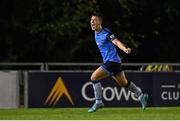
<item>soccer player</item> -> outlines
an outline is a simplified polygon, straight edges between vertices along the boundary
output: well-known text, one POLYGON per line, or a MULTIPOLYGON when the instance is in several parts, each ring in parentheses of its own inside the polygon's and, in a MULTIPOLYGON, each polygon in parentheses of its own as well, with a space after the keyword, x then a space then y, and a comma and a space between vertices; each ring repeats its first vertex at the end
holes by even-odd
POLYGON ((91 18, 90 23, 92 30, 96 31, 95 32, 95 40, 98 47, 102 56, 103 60, 103 64, 92 73, 91 78, 91 79, 93 86, 95 98, 96 100, 94 104, 88 111, 89 112, 94 112, 98 110, 100 108, 104 107, 104 103, 102 101, 102 87, 100 81, 100 80, 109 76, 110 76, 115 80, 116 80, 119 85, 125 88, 134 93, 134 95, 138 98, 141 103, 143 111, 146 107, 148 98, 148 94, 143 93, 141 89, 138 87, 132 82, 127 80, 124 73, 121 69, 121 61, 122 63, 120 56, 119 56, 115 47, 116 46, 127 54, 130 54, 131 52, 131 48, 127 48, 122 42, 118 40, 114 34, 109 30, 106 28, 102 26, 103 19, 101 13, 94 13, 91 18))

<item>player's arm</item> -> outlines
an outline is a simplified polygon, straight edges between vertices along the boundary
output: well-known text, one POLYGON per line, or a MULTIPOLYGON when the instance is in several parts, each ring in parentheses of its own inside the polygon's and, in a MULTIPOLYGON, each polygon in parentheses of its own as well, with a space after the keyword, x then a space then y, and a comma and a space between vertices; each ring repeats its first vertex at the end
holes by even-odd
POLYGON ((130 54, 131 52, 131 48, 127 48, 121 41, 119 41, 113 33, 109 33, 107 36, 108 40, 109 40, 115 45, 127 54, 130 54))
POLYGON ((127 54, 130 54, 131 52, 131 48, 127 48, 123 43, 116 38, 112 40, 112 43, 115 45, 127 54))

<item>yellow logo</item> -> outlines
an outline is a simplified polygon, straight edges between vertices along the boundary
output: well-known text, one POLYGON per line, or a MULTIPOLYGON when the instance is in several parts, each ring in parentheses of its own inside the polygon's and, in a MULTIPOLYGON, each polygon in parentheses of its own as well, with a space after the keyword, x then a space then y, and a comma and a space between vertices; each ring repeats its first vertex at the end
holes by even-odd
POLYGON ((50 93, 46 100, 44 104, 46 104, 53 105, 51 104, 55 105, 62 96, 64 94, 70 102, 73 106, 74 105, 73 101, 64 83, 61 77, 59 77, 50 93))

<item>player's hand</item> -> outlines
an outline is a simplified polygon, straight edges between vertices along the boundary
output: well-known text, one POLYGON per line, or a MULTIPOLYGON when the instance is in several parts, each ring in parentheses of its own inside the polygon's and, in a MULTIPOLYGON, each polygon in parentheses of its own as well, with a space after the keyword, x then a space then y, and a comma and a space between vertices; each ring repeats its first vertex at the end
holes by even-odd
POLYGON ((127 48, 123 51, 127 54, 130 54, 131 52, 131 48, 127 48))

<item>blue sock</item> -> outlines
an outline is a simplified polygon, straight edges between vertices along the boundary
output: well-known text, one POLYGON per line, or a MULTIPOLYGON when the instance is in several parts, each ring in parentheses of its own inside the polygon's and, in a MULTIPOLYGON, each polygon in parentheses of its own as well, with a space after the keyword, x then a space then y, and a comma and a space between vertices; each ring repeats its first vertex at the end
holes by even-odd
POLYGON ((100 82, 98 81, 92 81, 93 85, 94 93, 96 101, 96 103, 102 103, 102 87, 100 82))

